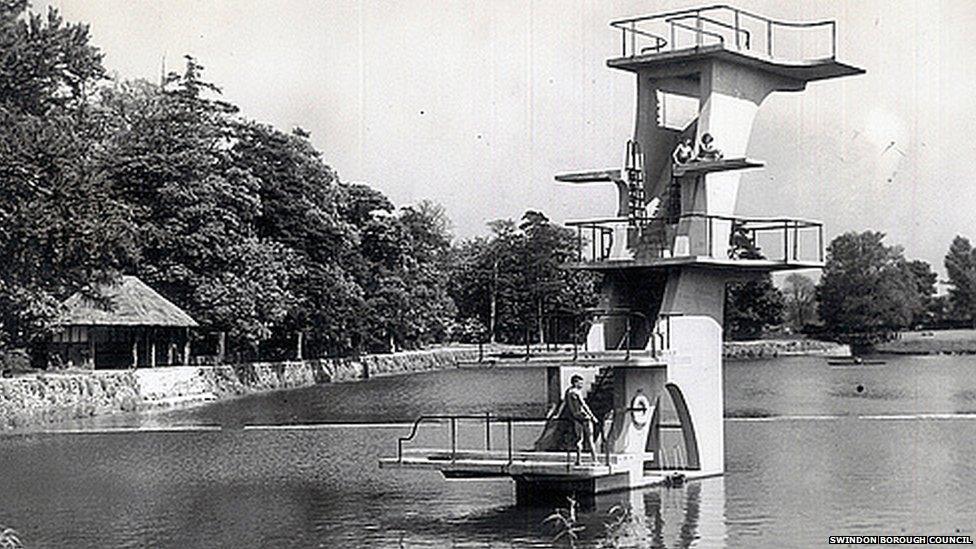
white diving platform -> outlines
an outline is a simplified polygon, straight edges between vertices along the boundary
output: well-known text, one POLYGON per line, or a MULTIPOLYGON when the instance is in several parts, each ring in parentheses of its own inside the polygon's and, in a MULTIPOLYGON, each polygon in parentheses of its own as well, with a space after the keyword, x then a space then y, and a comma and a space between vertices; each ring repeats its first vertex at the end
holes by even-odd
POLYGON ((622 182, 626 180, 623 171, 619 169, 608 169, 604 170, 600 170, 571 173, 556 175, 555 180, 563 183, 584 184, 597 183, 622 182))
POLYGON ((745 158, 731 158, 712 161, 692 161, 688 163, 674 166, 672 172, 675 177, 680 177, 696 175, 703 175, 707 173, 747 169, 760 168, 764 166, 764 162, 757 160, 745 158))

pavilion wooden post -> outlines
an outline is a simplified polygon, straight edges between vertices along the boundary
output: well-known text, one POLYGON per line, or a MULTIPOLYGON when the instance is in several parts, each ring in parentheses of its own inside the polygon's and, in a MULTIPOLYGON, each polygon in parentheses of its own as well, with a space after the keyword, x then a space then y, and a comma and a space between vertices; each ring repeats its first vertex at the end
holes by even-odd
POLYGON ((175 344, 174 339, 174 335, 172 329, 166 329, 166 335, 167 333, 166 342, 167 352, 166 363, 165 365, 169 366, 174 365, 175 344))
POLYGON ((96 346, 94 338, 94 330, 90 328, 86 330, 89 343, 90 361, 90 366, 92 370, 96 370, 96 363, 95 358, 96 346))
POLYGON ((303 360, 303 335, 304 335, 302 331, 296 331, 296 360, 300 361, 303 360))
POLYGON ((190 355, 191 349, 190 336, 190 332, 189 328, 185 328, 185 340, 183 352, 183 365, 190 365, 190 355))
POLYGON ((132 368, 134 369, 138 367, 138 344, 139 334, 136 332, 134 332, 132 352, 132 368))
POLYGON ((221 331, 218 335, 218 339, 217 364, 223 364, 225 360, 226 350, 226 332, 221 331))

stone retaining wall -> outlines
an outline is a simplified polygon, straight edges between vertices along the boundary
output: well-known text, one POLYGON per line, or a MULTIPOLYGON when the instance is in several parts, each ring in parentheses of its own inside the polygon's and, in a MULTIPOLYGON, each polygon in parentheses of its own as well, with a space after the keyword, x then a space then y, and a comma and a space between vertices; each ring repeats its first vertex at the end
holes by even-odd
POLYGON ((735 360, 767 359, 781 356, 806 355, 839 356, 850 356, 851 351, 848 345, 825 341, 802 339, 804 340, 764 340, 740 342, 725 342, 723 352, 725 358, 735 360))
POLYGON ((90 373, 55 373, 0 380, 0 429, 42 425, 73 419, 105 414, 220 399, 252 393, 309 386, 316 384, 355 380, 373 376, 441 369, 454 367, 461 360, 477 360, 477 349, 463 348, 447 348, 385 355, 369 355, 354 359, 322 359, 294 362, 207 366, 167 367, 126 371, 102 371, 90 373))

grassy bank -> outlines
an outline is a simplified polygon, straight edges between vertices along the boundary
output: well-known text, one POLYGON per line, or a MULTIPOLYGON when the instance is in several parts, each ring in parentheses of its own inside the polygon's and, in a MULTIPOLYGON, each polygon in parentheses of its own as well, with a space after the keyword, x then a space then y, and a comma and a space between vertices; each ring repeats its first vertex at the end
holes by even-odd
POLYGON ((876 349, 879 353, 902 354, 916 354, 920 355, 933 354, 976 354, 976 330, 941 330, 939 331, 921 331, 903 332, 898 339, 878 345, 876 349))

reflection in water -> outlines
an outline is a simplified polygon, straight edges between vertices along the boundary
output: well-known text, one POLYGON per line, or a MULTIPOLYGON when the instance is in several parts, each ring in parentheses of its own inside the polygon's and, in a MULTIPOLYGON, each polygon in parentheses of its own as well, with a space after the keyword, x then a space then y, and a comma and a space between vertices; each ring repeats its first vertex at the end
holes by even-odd
MULTIPOLYGON (((615 547, 682 549, 692 547, 725 547, 726 536, 724 515, 724 478, 718 477, 687 482, 684 486, 673 488, 655 487, 639 490, 606 494, 579 499, 578 522, 585 527, 577 544, 579 548, 607 546, 600 543, 612 540, 615 547), (621 509, 627 512, 625 520, 617 521, 621 509)), ((539 505, 530 507, 510 506, 473 514, 451 521, 449 525, 462 528, 466 534, 484 539, 488 538, 518 540, 517 546, 533 545, 532 540, 525 538, 526 532, 552 535, 557 531, 543 526, 542 521, 557 508, 565 508, 569 503, 564 499, 553 501, 549 506, 539 505)), ((544 535, 535 542, 546 546, 544 535)), ((405 541, 414 541, 408 537, 405 541)))

